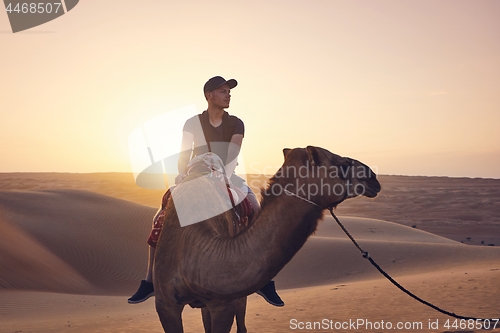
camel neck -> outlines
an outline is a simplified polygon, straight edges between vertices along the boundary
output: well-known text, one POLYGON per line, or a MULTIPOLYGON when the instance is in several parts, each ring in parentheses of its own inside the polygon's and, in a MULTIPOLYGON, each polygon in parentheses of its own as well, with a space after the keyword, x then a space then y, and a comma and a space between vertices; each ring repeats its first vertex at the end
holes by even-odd
POLYGON ((301 248, 309 237, 316 229, 318 222, 323 217, 323 209, 284 192, 278 193, 273 193, 269 187, 270 193, 263 192, 262 209, 260 214, 250 228, 244 232, 234 237, 209 237, 203 245, 206 250, 196 259, 200 262, 210 262, 210 265, 190 265, 191 273, 197 277, 198 282, 190 286, 195 288, 201 293, 214 293, 221 297, 238 298, 249 294, 261 288, 283 268, 301 248), (224 283, 220 276, 231 275, 232 283, 224 283), (214 276, 212 271, 216 268, 219 273, 214 276), (235 276, 234 272, 239 272, 235 276))
POLYGON ((240 235, 251 248, 251 252, 255 257, 249 259, 249 264, 253 264, 258 271, 265 271, 267 275, 263 279, 274 277, 292 258, 295 254, 304 244, 308 238, 316 229, 318 222, 323 216, 324 209, 316 205, 313 205, 294 196, 289 195, 282 192, 279 196, 272 195, 264 196, 261 213, 255 222, 246 233, 240 235), (261 267, 264 263, 270 267, 261 267))

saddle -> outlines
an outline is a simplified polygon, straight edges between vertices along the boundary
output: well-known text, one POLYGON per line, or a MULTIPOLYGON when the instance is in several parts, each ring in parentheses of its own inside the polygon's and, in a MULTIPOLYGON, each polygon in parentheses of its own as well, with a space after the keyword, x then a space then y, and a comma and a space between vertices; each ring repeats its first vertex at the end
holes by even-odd
MULTIPOLYGON (((195 157, 189 162, 188 167, 187 175, 192 175, 194 174, 206 176, 213 181, 216 186, 217 191, 224 197, 226 197, 225 193, 227 193, 239 226, 246 226, 253 213, 253 209, 252 205, 243 191, 239 188, 231 183, 231 180, 227 178, 222 161, 219 156, 211 152, 209 152, 195 157)), ((165 208, 170 197, 170 190, 169 188, 162 198, 162 209, 165 208)))
MULTIPOLYGON (((240 188, 234 186, 226 176, 223 164, 220 158, 215 154, 210 152, 198 156, 192 159, 188 165, 188 175, 196 175, 205 176, 210 175, 208 178, 214 182, 216 191, 222 196, 227 198, 231 201, 233 221, 232 220, 233 231, 235 235, 238 231, 247 227, 253 216, 254 210, 250 201, 240 188)), ((153 222, 153 228, 147 241, 150 246, 155 247, 166 217, 166 210, 167 204, 171 196, 171 188, 169 188, 162 197, 161 209, 153 222)))
POLYGON ((226 175, 224 165, 218 154, 209 152, 195 157, 189 162, 187 174, 190 175, 194 174, 209 175, 209 178, 214 181, 216 187, 225 198, 225 194, 226 190, 231 203, 233 214, 239 227, 246 227, 253 213, 253 207, 246 194, 238 187, 233 185, 230 180, 226 175))

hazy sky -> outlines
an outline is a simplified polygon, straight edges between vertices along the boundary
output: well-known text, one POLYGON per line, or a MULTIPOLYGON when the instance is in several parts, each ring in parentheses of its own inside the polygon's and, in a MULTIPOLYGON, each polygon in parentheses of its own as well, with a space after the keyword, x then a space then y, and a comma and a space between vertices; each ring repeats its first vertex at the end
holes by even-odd
MULTIPOLYGON (((282 149, 317 145, 341 155, 357 159, 373 167, 381 174, 438 175, 500 178, 500 0, 359 1, 351 0, 183 1, 82 0, 73 10, 55 20, 21 33, 12 34, 6 12, 0 12, 0 172, 51 171, 73 172, 130 171, 129 135, 148 120, 188 106, 201 112, 206 106, 202 91, 203 82, 215 75, 238 79, 239 84, 232 92, 230 112, 243 119, 246 127, 242 156, 247 172, 274 172, 282 162, 282 149)), ((181 133, 165 133, 176 137, 181 133)))

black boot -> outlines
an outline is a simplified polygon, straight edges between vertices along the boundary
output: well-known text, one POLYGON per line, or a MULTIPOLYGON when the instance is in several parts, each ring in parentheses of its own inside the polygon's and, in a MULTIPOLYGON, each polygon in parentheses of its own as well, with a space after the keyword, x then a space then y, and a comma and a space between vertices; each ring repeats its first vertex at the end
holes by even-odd
POLYGON ((263 297, 269 304, 280 307, 285 305, 284 304, 284 303, 279 296, 276 291, 274 281, 271 280, 268 284, 258 291, 257 290, 257 294, 263 297))
POLYGON ((154 288, 152 283, 145 280, 142 280, 139 288, 135 294, 131 297, 128 299, 128 303, 133 304, 135 304, 143 302, 154 295, 154 288))

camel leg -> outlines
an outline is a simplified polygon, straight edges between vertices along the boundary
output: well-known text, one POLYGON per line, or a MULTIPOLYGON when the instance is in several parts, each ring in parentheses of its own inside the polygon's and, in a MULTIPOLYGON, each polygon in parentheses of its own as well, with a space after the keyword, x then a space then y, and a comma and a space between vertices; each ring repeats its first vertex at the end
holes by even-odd
POLYGON ((165 333, 183 333, 182 316, 183 305, 168 305, 165 303, 160 303, 157 298, 156 303, 156 310, 158 314, 160 321, 165 333))
POLYGON ((203 307, 205 308, 201 308, 202 319, 205 332, 206 333, 211 333, 211 327, 212 323, 211 322, 211 318, 210 313, 207 307, 203 307))
POLYGON ((243 297, 237 300, 236 314, 237 332, 238 333, 247 333, 247 331, 245 323, 245 319, 247 303, 247 297, 243 297))
POLYGON ((208 311, 210 312, 211 322, 211 333, 229 333, 232 327, 235 315, 236 315, 237 301, 239 300, 235 300, 230 302, 216 305, 209 306, 208 311))
MULTIPOLYGON (((236 301, 236 313, 237 333, 248 333, 245 325, 245 320, 247 301, 247 297, 242 297, 236 301)), ((212 333, 212 325, 211 316, 209 311, 207 307, 201 308, 202 317, 205 333, 212 333)))

